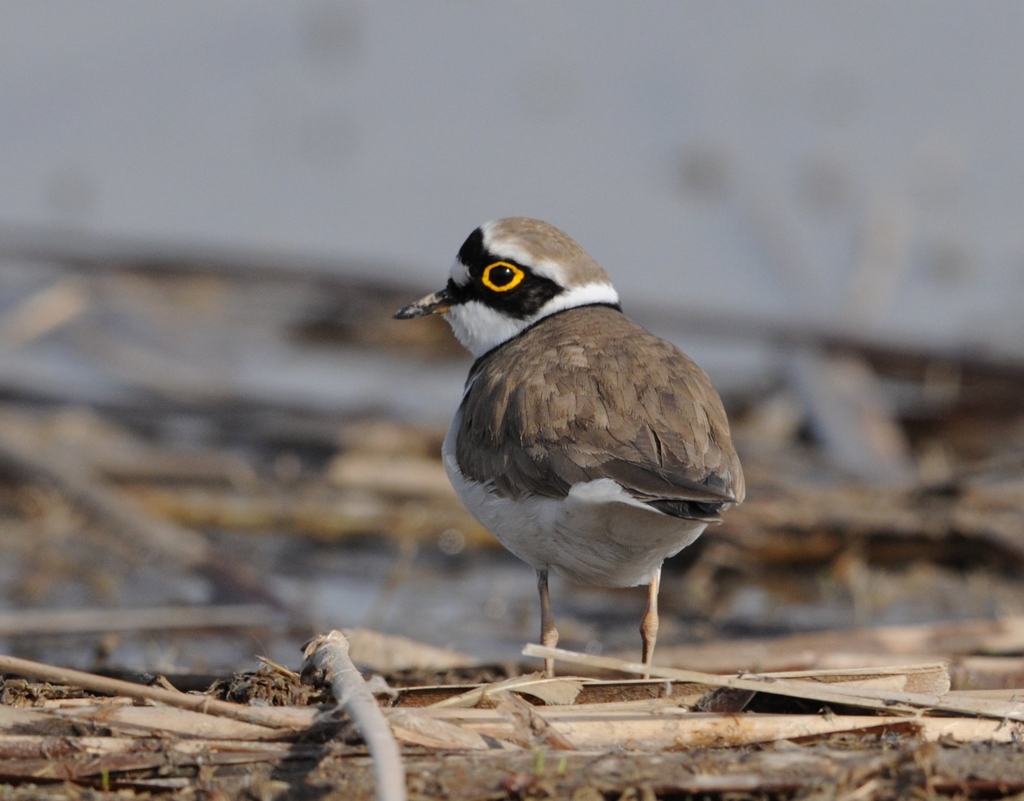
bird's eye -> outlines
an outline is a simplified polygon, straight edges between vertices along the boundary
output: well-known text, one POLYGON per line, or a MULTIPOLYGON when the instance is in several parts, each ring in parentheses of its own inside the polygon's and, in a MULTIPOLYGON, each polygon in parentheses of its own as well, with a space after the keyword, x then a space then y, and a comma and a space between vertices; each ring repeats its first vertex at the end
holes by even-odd
POLYGON ((525 272, 513 264, 499 261, 489 265, 484 269, 481 280, 486 287, 496 292, 507 292, 520 284, 525 276, 525 272))

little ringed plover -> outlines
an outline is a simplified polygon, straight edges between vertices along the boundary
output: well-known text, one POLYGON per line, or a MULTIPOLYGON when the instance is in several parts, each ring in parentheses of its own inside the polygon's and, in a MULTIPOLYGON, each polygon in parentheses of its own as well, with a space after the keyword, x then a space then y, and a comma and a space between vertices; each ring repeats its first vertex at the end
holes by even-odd
POLYGON ((662 562, 692 543, 723 510, 744 500, 744 480, 722 403, 706 374, 678 348, 645 330, 622 313, 618 295, 605 271, 569 236, 547 223, 523 217, 489 221, 475 230, 462 245, 445 288, 408 305, 394 315, 401 320, 442 313, 458 339, 476 357, 442 449, 445 468, 459 498, 475 518, 509 550, 536 570, 541 604, 541 644, 554 647, 558 638, 547 591, 550 568, 579 583, 611 587, 649 585, 648 604, 640 626, 643 664, 651 664, 658 628, 657 600, 662 562))

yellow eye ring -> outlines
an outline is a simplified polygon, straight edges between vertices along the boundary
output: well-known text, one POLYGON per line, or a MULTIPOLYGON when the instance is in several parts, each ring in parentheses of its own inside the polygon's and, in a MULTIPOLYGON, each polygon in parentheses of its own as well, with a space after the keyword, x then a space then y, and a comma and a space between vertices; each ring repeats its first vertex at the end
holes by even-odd
POLYGON ((489 265, 484 269, 481 280, 484 286, 496 292, 507 292, 519 285, 525 277, 525 271, 513 264, 502 261, 498 261, 489 265))

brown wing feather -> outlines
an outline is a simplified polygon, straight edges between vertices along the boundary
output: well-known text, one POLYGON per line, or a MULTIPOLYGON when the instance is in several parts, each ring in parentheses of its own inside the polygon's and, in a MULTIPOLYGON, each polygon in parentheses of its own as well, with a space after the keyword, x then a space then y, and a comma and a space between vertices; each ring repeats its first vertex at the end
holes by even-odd
POLYGON ((668 513, 698 519, 717 519, 718 509, 744 499, 744 481, 721 401, 706 375, 676 347, 652 335, 613 308, 592 305, 553 315, 481 358, 470 372, 456 451, 464 476, 493 485, 498 494, 516 498, 529 494, 563 498, 575 483, 608 477, 614 479, 638 499, 668 513))

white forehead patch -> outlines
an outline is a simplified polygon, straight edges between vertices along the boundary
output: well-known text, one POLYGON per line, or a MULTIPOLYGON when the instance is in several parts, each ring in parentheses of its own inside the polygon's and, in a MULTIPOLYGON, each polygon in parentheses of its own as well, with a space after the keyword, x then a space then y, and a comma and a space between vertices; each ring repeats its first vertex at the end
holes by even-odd
MULTIPOLYGON (((534 273, 540 276, 548 278, 560 286, 566 286, 567 282, 562 267, 557 263, 547 260, 540 260, 532 263, 520 261, 520 263, 530 265, 534 273)), ((513 255, 512 258, 517 258, 513 255)))
POLYGON ((470 281, 470 277, 468 269, 464 264, 456 258, 451 268, 450 275, 451 280, 459 286, 466 286, 470 281))
POLYGON ((563 287, 567 285, 564 272, 561 266, 555 262, 545 259, 537 259, 535 254, 513 241, 494 237, 494 228, 499 221, 490 221, 480 226, 483 234, 483 244, 488 251, 499 258, 507 258, 531 269, 535 274, 549 279, 563 287))

